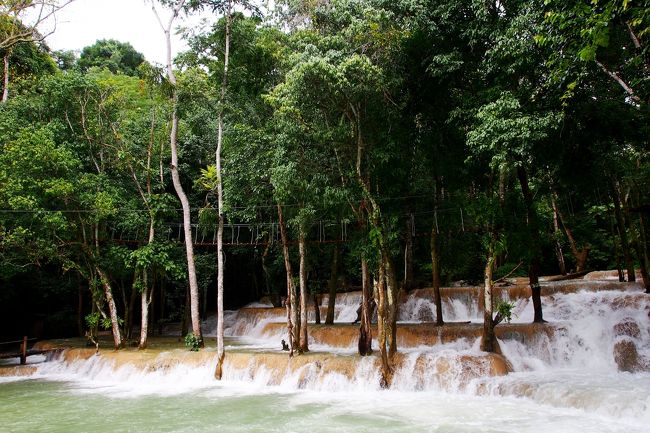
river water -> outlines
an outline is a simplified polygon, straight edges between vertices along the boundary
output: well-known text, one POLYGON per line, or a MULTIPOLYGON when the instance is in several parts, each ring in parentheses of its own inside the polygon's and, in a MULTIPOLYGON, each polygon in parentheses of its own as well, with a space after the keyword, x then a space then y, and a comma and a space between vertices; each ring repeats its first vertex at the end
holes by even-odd
MULTIPOLYGON (((434 432, 581 432, 650 432, 650 372, 620 372, 614 354, 614 347, 622 340, 631 341, 637 349, 640 362, 650 360, 650 301, 634 287, 626 291, 582 291, 544 297, 545 318, 558 326, 555 334, 530 345, 512 340, 500 341, 503 351, 515 371, 503 377, 475 378, 469 381, 441 383, 409 368, 397 372, 393 390, 380 390, 375 372, 362 362, 352 377, 335 374, 299 380, 296 373, 273 379, 262 368, 252 372, 226 371, 226 380, 216 383, 212 378, 212 366, 193 367, 180 365, 165 372, 146 372, 126 366, 116 371, 99 357, 73 363, 58 361, 40 363, 35 376, 0 378, 0 432, 7 432, 434 432), (621 323, 629 324, 621 335, 621 323)), ((407 357, 433 359, 478 353, 478 341, 462 341, 436 348, 408 349, 407 357)), ((475 321, 471 306, 463 305, 448 314, 475 321)), ((532 314, 529 305, 521 305, 516 320, 528 323, 532 314)), ((235 328, 237 317, 232 316, 231 330, 235 328)), ((342 304, 340 314, 350 314, 342 304)), ((463 370, 461 363, 452 367, 463 370)))

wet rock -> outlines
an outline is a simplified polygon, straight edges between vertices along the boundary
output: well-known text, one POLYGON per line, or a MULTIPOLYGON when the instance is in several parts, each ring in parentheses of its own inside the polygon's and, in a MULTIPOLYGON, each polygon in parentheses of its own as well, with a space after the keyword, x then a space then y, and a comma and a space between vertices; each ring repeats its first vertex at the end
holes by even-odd
POLYGON ((417 320, 421 322, 433 322, 434 320, 433 313, 431 309, 426 306, 422 305, 419 309, 417 315, 417 320))
POLYGON ((25 376, 30 376, 34 374, 37 370, 35 366, 23 365, 9 365, 5 366, 0 366, 0 377, 25 376))
POLYGON ((626 336, 634 338, 639 338, 640 334, 640 329, 638 325, 635 320, 631 318, 627 318, 622 321, 616 324, 613 329, 615 336, 626 336))
MULTIPOLYGON (((613 280, 618 281, 619 275, 617 270, 608 270, 604 271, 594 271, 587 274, 583 278, 586 280, 592 280, 590 281, 599 280, 613 280)), ((637 281, 641 280, 642 276, 640 270, 636 270, 635 275, 637 281)), ((627 272, 625 269, 623 273, 627 282, 627 272)))
POLYGON ((634 342, 628 339, 624 339, 616 343, 613 350, 614 358, 620 371, 635 372, 642 369, 637 348, 634 342))

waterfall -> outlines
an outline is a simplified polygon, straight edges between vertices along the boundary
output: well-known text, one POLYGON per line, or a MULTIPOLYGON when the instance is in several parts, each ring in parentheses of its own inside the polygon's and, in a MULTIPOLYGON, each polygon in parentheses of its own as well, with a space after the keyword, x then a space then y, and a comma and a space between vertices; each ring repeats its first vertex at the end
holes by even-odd
MULTIPOLYGON (((579 411, 606 417, 650 423, 650 299, 637 284, 585 280, 559 283, 547 283, 542 292, 546 325, 531 325, 533 312, 524 287, 502 287, 497 296, 517 304, 513 324, 500 324, 496 329, 504 358, 479 351, 482 312, 476 288, 453 288, 443 291, 443 309, 448 325, 437 327, 431 322, 436 312, 428 290, 414 291, 402 299, 398 332, 400 352, 395 361, 396 368, 390 393, 429 393, 478 398, 515 398, 558 409, 579 411)), ((352 325, 360 299, 358 292, 337 296, 336 325, 310 326, 311 353, 290 358, 280 350, 279 340, 286 339, 286 309, 255 305, 225 314, 228 345, 223 381, 217 383, 212 378, 215 353, 212 347, 195 354, 181 349, 163 353, 135 352, 103 352, 98 356, 88 349, 68 350, 56 359, 37 363, 33 378, 77 383, 80 392, 107 393, 119 397, 178 394, 221 388, 252 389, 256 392, 294 392, 298 390, 321 393, 368 393, 380 391, 378 357, 356 357, 358 326, 352 325)), ((211 318, 203 324, 206 337, 210 336, 215 324, 211 318)), ((324 296, 322 309, 328 303, 324 296)))

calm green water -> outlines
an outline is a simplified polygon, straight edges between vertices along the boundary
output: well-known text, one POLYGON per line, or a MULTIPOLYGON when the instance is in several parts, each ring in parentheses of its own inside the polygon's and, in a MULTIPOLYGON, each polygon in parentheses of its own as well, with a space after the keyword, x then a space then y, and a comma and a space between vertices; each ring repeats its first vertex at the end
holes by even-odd
MULTIPOLYGON (((301 431, 311 423, 320 424, 319 418, 325 407, 316 403, 295 404, 295 396, 281 394, 212 396, 205 391, 171 396, 142 396, 130 398, 103 397, 99 388, 90 393, 74 384, 32 380, 0 384, 0 401, 2 405, 2 423, 0 431, 17 432, 168 432, 278 432, 301 431), (299 420, 299 424, 295 430, 292 425, 299 420)), ((326 428, 318 427, 317 431, 346 431, 360 422, 353 417, 343 415, 330 418, 326 428)), ((372 432, 381 427, 391 431, 403 431, 404 423, 367 418, 360 421, 372 432)))

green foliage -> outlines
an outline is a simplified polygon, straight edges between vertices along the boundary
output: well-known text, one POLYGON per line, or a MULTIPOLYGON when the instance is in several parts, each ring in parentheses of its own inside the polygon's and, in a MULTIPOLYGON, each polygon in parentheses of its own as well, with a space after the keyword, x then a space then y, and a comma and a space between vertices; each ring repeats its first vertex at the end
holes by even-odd
POLYGON ((515 304, 504 300, 500 300, 496 306, 496 313, 504 319, 507 323, 511 323, 513 309, 515 308, 515 304))
POLYGON ((144 56, 133 48, 131 44, 117 41, 112 39, 108 40, 103 39, 90 46, 83 48, 76 65, 81 71, 85 72, 94 67, 101 69, 104 68, 115 74, 121 74, 133 76, 137 76, 139 66, 146 61, 144 56))
MULTIPOLYGON (((88 328, 92 330, 96 329, 100 327, 105 330, 111 329, 112 325, 111 319, 108 317, 102 317, 99 312, 95 312, 85 316, 85 321, 88 328)), ((120 320, 120 325, 124 322, 120 320)))
POLYGON ((184 340, 186 347, 188 347, 190 351, 193 351, 198 352, 200 349, 202 344, 202 340, 199 335, 198 337, 192 333, 188 333, 184 338, 184 340))
MULTIPOLYGON (((227 249, 227 300, 235 307, 265 292, 282 292, 286 285, 281 251, 277 243, 277 203, 282 204, 292 241, 301 233, 310 241, 320 240, 324 226, 328 240, 343 238, 340 261, 351 286, 359 283, 359 257, 366 257, 375 271, 379 249, 401 264, 408 239, 413 241, 417 277, 428 282, 431 266, 429 233, 436 227, 443 280, 481 280, 487 251, 501 266, 494 275, 503 275, 520 262, 522 275, 533 258, 539 258, 543 272, 558 272, 553 250, 559 242, 570 268, 577 260, 568 250, 568 228, 581 246, 590 246, 590 267, 616 267, 622 246, 613 216, 612 185, 619 184, 626 209, 642 208, 649 200, 647 37, 648 13, 641 2, 605 0, 593 1, 500 2, 405 0, 335 0, 324 2, 290 2, 274 19, 239 12, 251 5, 239 3, 231 21, 231 52, 227 90, 221 98, 226 20, 220 15, 206 28, 183 30, 190 49, 177 57, 180 179, 188 191, 193 220, 209 239, 217 223, 215 190, 218 179, 224 182, 226 223, 250 223, 251 246, 227 249), (213 165, 218 113, 224 115, 223 172, 213 165), (563 219, 555 229, 550 198, 555 197, 563 219), (614 73, 635 91, 632 97, 607 71, 614 73), (520 175, 526 175, 529 193, 525 198, 520 175)), ((69 52, 49 55, 44 47, 31 44, 13 46, 11 98, 0 107, 0 283, 13 300, 27 284, 20 281, 36 269, 55 281, 78 276, 101 306, 103 294, 96 267, 105 271, 107 282, 126 289, 115 297, 120 310, 129 304, 130 290, 143 291, 145 276, 156 297, 164 293, 165 320, 177 320, 184 314, 186 263, 178 236, 179 203, 171 191, 169 141, 172 87, 161 68, 149 64, 129 46, 115 41, 101 41, 85 49, 77 65, 69 52), (140 242, 119 243, 119 237, 140 242)), ((312 287, 322 287, 329 274, 330 246, 310 244, 312 287)), ((204 299, 210 299, 216 261, 212 253, 197 255, 198 278, 204 299)), ((226 1, 190 1, 186 10, 223 11, 226 1)), ((629 212, 629 237, 642 246, 639 213, 629 212)), ((53 284, 44 290, 52 296, 77 296, 77 286, 58 293, 53 284)))

